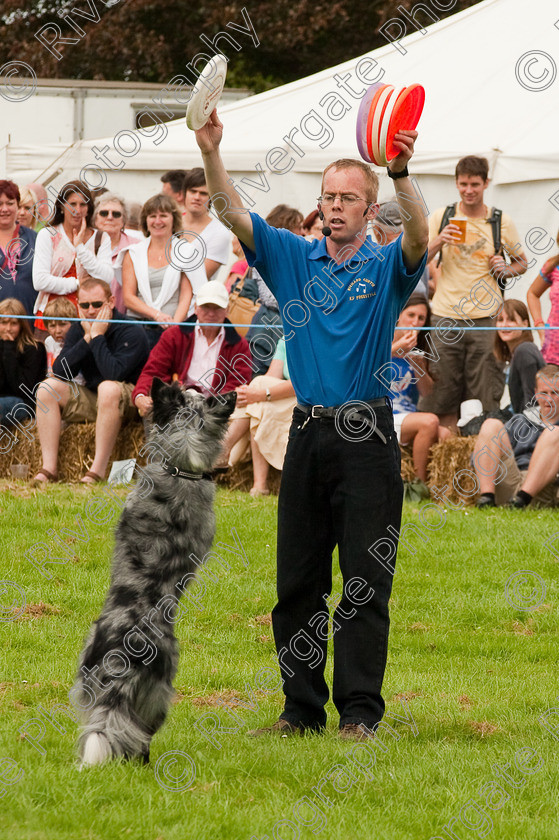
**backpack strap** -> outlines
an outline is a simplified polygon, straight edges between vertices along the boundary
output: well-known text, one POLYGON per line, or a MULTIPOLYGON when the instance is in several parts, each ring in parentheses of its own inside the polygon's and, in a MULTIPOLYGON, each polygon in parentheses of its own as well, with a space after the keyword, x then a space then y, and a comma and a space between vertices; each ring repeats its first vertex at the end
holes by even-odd
MULTIPOLYGON (((490 215, 487 221, 491 225, 493 241, 495 255, 502 255, 504 259, 506 256, 503 251, 501 235, 502 221, 502 211, 492 206, 490 215)), ((507 279, 503 278, 504 279, 497 279, 497 283, 502 294, 504 295, 507 279)))
POLYGON ((96 257, 102 240, 103 232, 99 230, 97 230, 95 234, 94 243, 94 254, 96 257))
POLYGON ((495 254, 500 254, 502 251, 501 230, 502 226, 502 210, 492 207, 490 216, 487 221, 491 225, 492 231, 495 254))
MULTIPOLYGON (((440 234, 443 229, 448 225, 450 218, 454 217, 456 210, 457 204, 455 203, 447 206, 444 211, 441 221, 438 233, 440 234)), ((442 247, 439 253, 437 264, 437 268, 441 264, 442 258, 442 247)))

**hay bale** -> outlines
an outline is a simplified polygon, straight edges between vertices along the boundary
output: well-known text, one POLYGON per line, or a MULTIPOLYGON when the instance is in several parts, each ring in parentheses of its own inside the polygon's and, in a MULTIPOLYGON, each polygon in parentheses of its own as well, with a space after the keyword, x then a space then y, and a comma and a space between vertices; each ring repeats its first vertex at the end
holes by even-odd
POLYGON ((411 447, 405 447, 400 444, 401 462, 401 474, 403 481, 412 482, 415 478, 415 472, 413 462, 411 447))
MULTIPOLYGON (((95 447, 95 423, 71 423, 62 431, 59 448, 58 475, 62 482, 77 482, 91 466, 93 462, 95 447)), ((10 467, 15 464, 29 464, 29 478, 33 476, 41 466, 42 460, 38 436, 33 426, 29 426, 29 434, 33 436, 33 441, 18 432, 18 441, 9 452, 0 455, 0 477, 11 477, 10 467)), ((120 430, 107 471, 108 476, 113 461, 136 457, 144 442, 144 431, 143 424, 139 422, 125 424, 120 430)), ((138 458, 140 464, 144 459, 138 458)))
MULTIPOLYGON (((253 484, 253 473, 252 460, 236 463, 226 474, 219 475, 217 479, 218 484, 232 490, 238 490, 248 492, 251 488, 253 484)), ((281 472, 270 466, 268 476, 268 487, 273 495, 278 495, 281 479, 281 472)))
MULTIPOLYGON (((472 471, 471 457, 475 444, 476 436, 454 437, 433 446, 431 450, 431 457, 429 467, 428 485, 432 487, 436 486, 440 489, 447 485, 446 495, 452 502, 470 504, 474 504, 475 496, 467 496, 459 493, 453 483, 456 473, 462 470, 472 471)), ((463 488, 467 491, 475 485, 472 481, 466 479, 461 482, 463 488)))

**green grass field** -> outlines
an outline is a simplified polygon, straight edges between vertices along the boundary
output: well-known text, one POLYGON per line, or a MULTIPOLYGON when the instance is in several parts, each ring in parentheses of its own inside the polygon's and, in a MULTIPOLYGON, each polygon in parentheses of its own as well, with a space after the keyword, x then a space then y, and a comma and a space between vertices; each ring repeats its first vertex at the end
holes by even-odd
MULTIPOLYGON (((212 562, 204 583, 193 587, 186 614, 177 625, 182 657, 176 681, 177 700, 164 727, 153 740, 149 767, 123 762, 79 772, 76 761, 76 724, 55 706, 67 705, 81 644, 105 597, 118 502, 106 503, 107 522, 94 525, 92 517, 100 518, 102 490, 62 486, 34 492, 27 485, 4 482, 0 488, 3 529, 0 695, 0 835, 3 840, 243 840, 327 838, 333 840, 418 840, 489 837, 501 840, 559 839, 558 802, 559 708, 557 670, 558 590, 556 557, 545 542, 559 530, 559 519, 554 511, 446 511, 446 522, 433 510, 419 520, 420 509, 407 504, 403 520, 423 526, 424 540, 409 534, 409 546, 401 548, 393 591, 388 666, 384 685, 389 729, 372 745, 353 745, 336 739, 337 718, 331 703, 326 735, 287 739, 249 739, 246 730, 275 720, 282 707, 269 614, 275 602, 275 498, 252 500, 248 495, 221 490, 217 496, 218 541, 234 548, 234 528, 246 554, 217 549, 230 568, 212 562), (41 566, 43 542, 60 561, 41 566), (25 595, 26 607, 16 620, 9 620, 25 595)), ((342 589, 338 573, 333 591, 342 589)))

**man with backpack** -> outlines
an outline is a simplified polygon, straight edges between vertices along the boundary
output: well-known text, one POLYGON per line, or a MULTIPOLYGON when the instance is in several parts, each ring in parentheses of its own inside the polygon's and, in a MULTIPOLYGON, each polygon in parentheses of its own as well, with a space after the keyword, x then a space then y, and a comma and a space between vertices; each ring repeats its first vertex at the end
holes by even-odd
POLYGON ((459 160, 456 169, 456 185, 461 201, 435 211, 430 218, 428 262, 439 254, 440 274, 432 301, 432 349, 434 363, 431 368, 435 384, 431 395, 420 398, 418 409, 438 414, 441 423, 455 431, 461 402, 468 399, 481 399, 484 411, 498 410, 504 386, 503 372, 493 353, 494 332, 490 330, 464 330, 464 327, 492 327, 502 303, 504 287, 514 284, 510 281, 526 271, 526 259, 520 248, 518 233, 510 217, 496 208, 489 208, 484 202, 484 193, 489 184, 487 159, 468 155, 459 160), (464 221, 465 225, 452 224, 453 219, 464 221))

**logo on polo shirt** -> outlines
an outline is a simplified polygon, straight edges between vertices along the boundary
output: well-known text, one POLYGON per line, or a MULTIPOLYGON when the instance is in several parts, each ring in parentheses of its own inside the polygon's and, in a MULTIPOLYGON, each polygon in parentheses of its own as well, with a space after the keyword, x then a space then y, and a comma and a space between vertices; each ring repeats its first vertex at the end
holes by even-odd
POLYGON ((375 284, 370 280, 366 278, 355 278, 350 284, 348 288, 349 298, 350 301, 371 298, 377 294, 374 290, 375 284))

